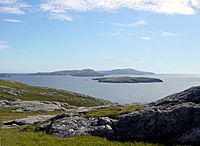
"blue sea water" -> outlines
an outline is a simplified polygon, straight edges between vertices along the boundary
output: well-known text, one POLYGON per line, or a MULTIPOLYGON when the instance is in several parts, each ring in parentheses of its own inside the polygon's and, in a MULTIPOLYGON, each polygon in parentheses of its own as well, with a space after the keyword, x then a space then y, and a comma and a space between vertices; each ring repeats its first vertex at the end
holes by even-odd
POLYGON ((142 103, 151 102, 157 100, 174 93, 179 92, 186 89, 191 87, 200 85, 200 75, 184 75, 162 74, 157 75, 148 75, 144 77, 152 77, 161 79, 165 82, 161 83, 100 83, 95 80, 91 80, 96 77, 83 77, 61 76, 47 76, 41 75, 43 76, 20 75, 15 75, 10 77, 4 78, 0 78, 2 79, 19 81, 24 83, 36 86, 43 86, 53 88, 62 89, 75 92, 80 93, 86 94, 91 96, 108 100, 122 104, 127 103, 133 103, 137 102, 142 103))

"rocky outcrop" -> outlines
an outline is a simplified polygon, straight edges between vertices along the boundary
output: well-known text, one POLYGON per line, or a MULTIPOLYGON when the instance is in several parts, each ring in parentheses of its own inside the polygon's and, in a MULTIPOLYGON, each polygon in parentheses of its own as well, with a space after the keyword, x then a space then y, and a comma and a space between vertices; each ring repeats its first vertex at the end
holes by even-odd
POLYGON ((181 144, 186 144, 195 145, 199 145, 200 141, 200 128, 195 128, 191 130, 190 130, 179 137, 176 141, 181 144))
POLYGON ((64 137, 80 135, 91 135, 102 136, 114 139, 121 140, 155 140, 164 139, 173 143, 187 144, 191 144, 196 145, 200 144, 200 87, 194 87, 179 93, 174 94, 156 102, 148 104, 142 109, 132 113, 121 116, 118 120, 111 119, 104 117, 97 119, 87 119, 82 116, 82 113, 86 112, 91 109, 84 109, 79 108, 70 113, 58 116, 51 122, 40 126, 35 130, 44 130, 53 135, 57 137, 64 137))
POLYGON ((199 144, 200 124, 200 87, 194 87, 177 94, 172 95, 153 103, 150 103, 146 108, 133 113, 122 116, 115 125, 115 131, 114 133, 117 139, 130 140, 137 139, 141 140, 158 139, 163 138, 161 139, 166 139, 180 143, 185 144, 199 144))
POLYGON ((71 106, 66 103, 57 102, 43 101, 30 101, 14 100, 3 100, 1 101, 0 102, 0 109, 7 108, 14 108, 16 109, 11 111, 13 112, 17 112, 34 111, 47 111, 64 110, 76 108, 73 106, 71 106))
POLYGON ((17 126, 28 125, 33 125, 35 124, 44 122, 50 119, 51 119, 57 115, 38 115, 36 116, 29 116, 26 118, 24 118, 13 120, 3 122, 3 127, 0 128, 8 128, 17 126))
POLYGON ((200 145, 200 87, 194 87, 179 93, 174 94, 163 99, 143 106, 144 108, 134 112, 122 116, 117 120, 106 117, 96 118, 85 118, 83 113, 96 109, 100 109, 106 106, 92 107, 71 107, 66 104, 58 102, 25 101, 17 100, 13 101, 5 100, 0 102, 0 108, 17 108, 12 112, 29 111, 33 111, 42 110, 49 111, 61 109, 64 109, 67 113, 55 116, 39 117, 37 116, 4 122, 4 126, 9 125, 11 126, 27 124, 44 123, 35 129, 37 131, 44 131, 57 137, 64 137, 82 135, 90 135, 101 136, 113 139, 120 140, 158 140, 163 139, 169 141, 173 143, 185 144, 200 145))
POLYGON ((50 122, 49 122, 37 127, 36 130, 37 131, 45 130, 46 132, 51 134, 57 137, 67 137, 72 136, 91 135, 102 136, 111 138, 112 136, 113 138, 113 132, 114 132, 111 126, 112 126, 112 120, 106 117, 104 117, 97 119, 88 119, 84 118, 81 114, 69 114, 65 113, 67 114, 60 115, 56 117, 50 122))

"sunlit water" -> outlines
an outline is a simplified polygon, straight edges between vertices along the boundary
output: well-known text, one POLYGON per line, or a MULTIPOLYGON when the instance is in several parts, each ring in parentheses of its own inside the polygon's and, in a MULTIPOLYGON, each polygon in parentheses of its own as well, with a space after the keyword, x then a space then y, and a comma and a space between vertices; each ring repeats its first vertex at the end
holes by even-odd
POLYGON ((96 77, 82 77, 60 76, 33 76, 19 75, 6 78, 1 78, 8 80, 16 80, 28 84, 32 85, 49 87, 53 88, 62 89, 75 92, 86 94, 94 97, 106 99, 115 102, 123 104, 123 103, 148 102, 154 101, 162 98, 173 93, 181 91, 190 87, 200 85, 200 75, 149 75, 146 77, 152 77, 161 79, 165 82, 161 83, 120 83, 100 83, 95 80, 91 80, 96 77))

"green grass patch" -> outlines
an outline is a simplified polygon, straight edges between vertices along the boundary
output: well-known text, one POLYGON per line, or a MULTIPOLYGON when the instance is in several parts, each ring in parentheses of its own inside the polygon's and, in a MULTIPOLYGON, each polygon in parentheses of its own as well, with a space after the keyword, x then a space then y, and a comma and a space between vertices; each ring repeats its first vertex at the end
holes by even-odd
POLYGON ((91 106, 104 105, 110 103, 110 102, 103 100, 90 97, 79 94, 68 92, 66 91, 53 89, 49 88, 32 86, 17 82, 10 81, 0 80, 0 100, 14 99, 18 99, 30 101, 36 101, 34 100, 43 101, 55 101, 67 103, 71 105, 78 106, 91 106), (17 93, 19 95, 17 96, 13 95, 5 92, 11 90, 17 93))
POLYGON ((39 145, 48 146, 162 146, 161 144, 157 144, 141 142, 124 142, 126 143, 114 141, 110 141, 105 138, 96 137, 92 136, 81 136, 66 138, 59 139, 47 134, 43 132, 29 132, 23 131, 23 127, 19 128, 7 129, 0 129, 0 146, 41 146, 39 145))
POLYGON ((117 118, 121 115, 133 112, 137 110, 142 108, 141 106, 133 105, 131 106, 114 106, 102 108, 103 109, 92 110, 86 113, 85 112, 85 117, 88 118, 93 118, 104 117, 117 118))

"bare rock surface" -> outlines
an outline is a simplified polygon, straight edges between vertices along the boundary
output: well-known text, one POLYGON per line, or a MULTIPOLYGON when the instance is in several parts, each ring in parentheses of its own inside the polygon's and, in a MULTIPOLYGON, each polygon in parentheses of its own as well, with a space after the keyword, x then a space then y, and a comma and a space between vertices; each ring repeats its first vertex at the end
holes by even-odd
POLYGON ((32 125, 46 121, 50 119, 51 119, 57 115, 39 115, 35 116, 27 116, 29 117, 13 120, 3 122, 3 125, 5 125, 1 128, 6 128, 18 126, 27 125, 32 125))
POLYGON ((72 136, 91 135, 102 136, 111 138, 112 136, 113 138, 113 130, 111 124, 112 126, 112 120, 106 117, 103 117, 99 119, 93 119, 95 118, 89 119, 87 119, 78 113, 76 114, 69 114, 65 113, 67 114, 60 115, 54 118, 55 119, 51 121, 53 122, 46 123, 36 128, 36 131, 39 131, 44 130, 49 133, 57 137, 67 137, 72 136))
POLYGON ((137 139, 141 140, 158 139, 163 138, 161 139, 166 139, 180 143, 185 144, 200 144, 199 136, 200 132, 199 128, 200 126, 200 87, 194 87, 179 93, 174 94, 156 102, 148 104, 144 109, 134 112, 130 114, 124 115, 117 121, 115 125, 115 129, 114 133, 117 139, 130 140, 137 139))
POLYGON ((65 110, 69 108, 74 108, 74 105, 73 107, 69 105, 66 103, 57 102, 43 101, 30 101, 14 100, 4 100, 0 101, 0 109, 7 108, 12 108, 16 109, 11 112, 17 112, 34 111, 50 111, 61 110, 65 110))

